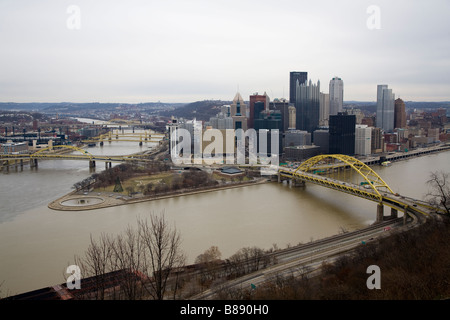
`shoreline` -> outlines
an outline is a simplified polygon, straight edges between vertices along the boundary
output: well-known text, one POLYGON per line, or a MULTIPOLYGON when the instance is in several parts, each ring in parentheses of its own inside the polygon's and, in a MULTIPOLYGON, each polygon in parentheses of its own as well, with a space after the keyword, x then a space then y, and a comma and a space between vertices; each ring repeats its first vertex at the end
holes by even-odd
POLYGON ((101 193, 91 192, 88 195, 80 194, 80 191, 73 191, 49 203, 48 208, 58 211, 82 211, 99 209, 130 204, 152 201, 177 197, 192 195, 202 193, 225 190, 235 188, 244 187, 262 184, 268 182, 268 178, 259 178, 259 179, 248 182, 237 183, 230 185, 207 188, 201 188, 193 190, 169 193, 161 195, 137 198, 123 199, 121 195, 117 195, 112 192, 99 192, 101 193), (96 203, 91 205, 84 205, 76 206, 64 205, 61 203, 73 200, 82 200, 91 199, 94 198, 104 200, 100 203, 96 203))
MULTIPOLYGON (((59 211, 81 211, 92 210, 124 205, 151 201, 191 195, 202 193, 211 192, 260 184, 268 182, 268 178, 262 178, 248 182, 240 182, 229 185, 205 188, 201 188, 193 190, 184 191, 180 191, 154 196, 145 196, 138 198, 123 199, 125 196, 111 192, 90 192, 86 195, 75 190, 49 203, 48 208, 59 211), (85 201, 92 198, 101 199, 100 203, 81 205, 64 205, 61 203, 73 200, 81 200, 85 201)), ((385 159, 393 162, 393 163, 419 157, 441 152, 450 151, 450 148, 431 148, 424 152, 418 152, 415 154, 405 157, 401 157, 394 159, 385 159)), ((368 164, 368 166, 373 166, 373 164, 368 164)))

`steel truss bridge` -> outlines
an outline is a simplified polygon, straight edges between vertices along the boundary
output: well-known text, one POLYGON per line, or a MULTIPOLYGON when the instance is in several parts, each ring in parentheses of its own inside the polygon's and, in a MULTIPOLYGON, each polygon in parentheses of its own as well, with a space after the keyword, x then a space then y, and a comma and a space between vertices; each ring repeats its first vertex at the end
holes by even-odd
POLYGON ((139 133, 122 133, 117 129, 115 133, 114 130, 106 133, 93 138, 81 141, 84 143, 102 143, 106 141, 108 142, 117 141, 137 142, 141 144, 144 142, 154 142, 152 143, 158 142, 165 136, 164 134, 152 133, 150 131, 146 131, 139 133))
POLYGON ((111 162, 147 162, 152 160, 147 159, 145 155, 135 154, 122 156, 106 155, 94 155, 83 149, 75 146, 61 145, 55 145, 57 146, 47 147, 30 154, 4 154, 0 155, 0 160, 2 165, 18 164, 23 165, 23 161, 29 161, 31 166, 37 166, 38 160, 50 159, 69 160, 89 160, 89 167, 95 167, 95 162, 100 161, 105 162, 106 167, 111 167, 111 162), (71 151, 71 153, 56 152, 54 149, 60 149, 63 151, 71 151), (72 153, 74 150, 80 153, 72 153))
POLYGON ((302 163, 295 169, 281 168, 278 171, 278 181, 289 179, 291 184, 299 181, 303 184, 308 182, 373 201, 378 203, 377 212, 377 222, 383 221, 383 205, 391 206, 391 216, 396 218, 398 210, 404 211, 404 218, 406 219, 407 214, 423 215, 428 216, 433 212, 441 211, 441 209, 433 207, 426 202, 402 196, 394 192, 388 185, 375 171, 365 164, 357 159, 350 156, 338 154, 333 154, 329 155, 321 155, 310 158, 302 163), (332 178, 326 175, 339 170, 349 170, 354 170, 362 181, 358 184, 339 180, 332 178))

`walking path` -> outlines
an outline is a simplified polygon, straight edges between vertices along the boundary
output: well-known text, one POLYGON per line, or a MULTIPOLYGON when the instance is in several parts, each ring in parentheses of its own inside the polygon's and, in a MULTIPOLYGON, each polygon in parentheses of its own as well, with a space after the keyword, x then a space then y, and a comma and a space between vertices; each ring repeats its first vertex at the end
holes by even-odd
POLYGON ((128 197, 119 193, 107 192, 90 192, 74 191, 62 197, 51 202, 48 206, 50 209, 64 211, 80 211, 98 209, 122 205, 170 198, 180 196, 192 195, 207 192, 211 192, 234 188, 242 187, 260 184, 268 182, 266 178, 261 178, 261 179, 245 182, 235 183, 227 185, 193 190, 183 190, 162 195, 152 196, 144 196, 128 197))

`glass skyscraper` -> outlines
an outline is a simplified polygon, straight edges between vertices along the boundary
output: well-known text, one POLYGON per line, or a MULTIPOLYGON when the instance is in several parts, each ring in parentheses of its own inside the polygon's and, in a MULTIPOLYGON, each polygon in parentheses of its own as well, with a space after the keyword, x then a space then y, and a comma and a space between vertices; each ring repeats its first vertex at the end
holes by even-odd
POLYGON ((394 120, 395 112, 394 114, 395 106, 395 96, 392 92, 392 89, 388 89, 388 85, 377 85, 377 98, 376 121, 376 127, 381 128, 386 132, 393 132, 394 128, 394 120))
POLYGON ((289 102, 294 104, 296 101, 296 91, 297 81, 300 85, 302 84, 306 84, 307 80, 307 72, 302 72, 292 71, 294 72, 290 72, 290 87, 289 98, 289 102))
POLYGON ((297 81, 296 92, 296 101, 295 105, 296 111, 296 128, 299 130, 303 130, 307 131, 311 133, 316 130, 319 125, 320 109, 320 81, 317 82, 317 84, 312 84, 311 79, 308 84, 301 84, 297 81))
POLYGON ((338 77, 334 77, 330 82, 329 87, 329 100, 330 98, 329 107, 329 115, 337 115, 338 113, 343 111, 343 88, 344 84, 342 79, 338 77))

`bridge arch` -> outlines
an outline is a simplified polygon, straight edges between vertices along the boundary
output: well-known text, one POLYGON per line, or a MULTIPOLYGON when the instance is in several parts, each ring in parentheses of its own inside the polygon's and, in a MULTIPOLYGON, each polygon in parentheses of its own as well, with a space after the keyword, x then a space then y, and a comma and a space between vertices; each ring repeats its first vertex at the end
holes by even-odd
POLYGON ((325 160, 331 159, 335 159, 340 161, 351 167, 355 171, 361 176, 362 176, 367 183, 380 198, 381 199, 380 189, 386 189, 383 191, 387 191, 393 194, 395 193, 392 190, 387 184, 375 171, 365 164, 359 160, 353 157, 347 155, 337 154, 329 154, 325 155, 320 155, 310 158, 302 163, 300 165, 294 172, 295 174, 299 171, 305 172, 309 172, 319 168, 315 166, 325 160))
POLYGON ((88 158, 91 159, 94 157, 92 154, 85 150, 81 148, 75 146, 61 145, 54 145, 56 146, 47 147, 39 150, 30 155, 31 158, 35 158, 38 157, 46 151, 50 150, 54 148, 62 148, 69 149, 81 152, 83 155, 87 155, 88 158))

